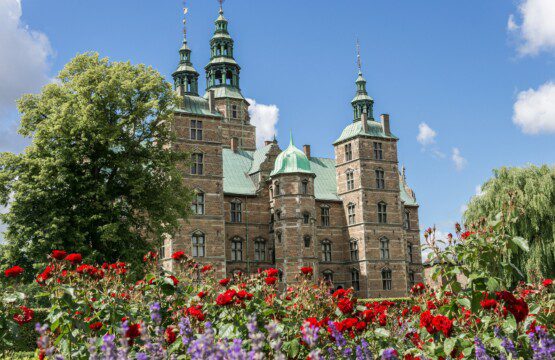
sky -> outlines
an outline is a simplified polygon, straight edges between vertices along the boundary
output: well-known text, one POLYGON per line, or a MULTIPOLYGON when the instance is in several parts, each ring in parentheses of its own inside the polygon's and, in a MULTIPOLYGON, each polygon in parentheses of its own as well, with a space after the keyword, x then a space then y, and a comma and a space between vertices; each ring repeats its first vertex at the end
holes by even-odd
MULTIPOLYGON (((466 203, 480 192, 480 185, 492 175, 492 168, 555 163, 555 0, 390 1, 386 0, 313 1, 229 0, 223 4, 230 32, 235 41, 235 58, 242 67, 241 84, 243 95, 250 99, 252 120, 258 128, 259 142, 276 134, 280 144, 285 146, 291 129, 297 146, 310 143, 314 156, 333 157, 332 143, 352 120, 351 100, 355 93, 356 65, 356 40, 359 39, 363 73, 368 82, 367 90, 374 99, 375 118, 382 113, 390 113, 392 132, 399 137, 399 162, 406 167, 408 181, 419 201, 421 229, 435 225, 443 233, 453 231, 453 224, 460 219, 466 203)), ((170 80, 177 63, 182 37, 182 0, 107 1, 39 0, 0 0, 0 151, 20 152, 29 141, 17 135, 18 115, 14 101, 25 93, 40 91, 41 86, 54 80, 57 73, 76 54, 93 50, 112 60, 151 65, 170 80)), ((209 60, 209 44, 219 6, 216 0, 188 0, 188 38, 195 66, 200 72, 209 60)))

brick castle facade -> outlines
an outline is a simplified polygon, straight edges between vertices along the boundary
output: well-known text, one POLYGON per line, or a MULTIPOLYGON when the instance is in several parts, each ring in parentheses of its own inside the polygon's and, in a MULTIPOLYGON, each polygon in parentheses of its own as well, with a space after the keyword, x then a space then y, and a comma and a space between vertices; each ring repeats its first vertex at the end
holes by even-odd
MULTIPOLYGON (((398 169, 397 146, 398 138, 390 131, 389 115, 382 115, 379 123, 373 116, 373 99, 366 93, 366 83, 360 71, 356 83, 356 94, 353 100, 353 118, 334 143, 335 157, 331 159, 312 156, 308 144, 301 150, 295 147, 292 138, 284 150, 275 140, 265 142, 265 146, 256 149, 255 127, 250 123, 247 100, 243 97, 240 86, 240 68, 233 55, 234 43, 227 29, 228 23, 221 8, 215 32, 210 42, 211 60, 205 68, 207 88, 205 96, 199 96, 199 74, 193 66, 186 36, 180 51, 180 63, 173 75, 176 90, 183 98, 181 106, 176 110, 174 128, 177 135, 176 147, 191 153, 191 164, 184 170, 186 184, 197 193, 192 206, 193 214, 184 222, 178 234, 164 243, 162 255, 167 259, 173 252, 181 250, 203 263, 213 264, 223 277, 239 271, 249 273, 272 266, 280 270, 280 286, 292 283, 302 266, 311 266, 314 270, 314 279, 326 279, 335 287, 354 288, 360 297, 392 297, 405 295, 413 283, 422 281, 422 267, 419 237, 418 206, 413 192, 406 184, 404 170, 398 169)), ((166 260, 165 265, 171 268, 172 262, 166 260)))

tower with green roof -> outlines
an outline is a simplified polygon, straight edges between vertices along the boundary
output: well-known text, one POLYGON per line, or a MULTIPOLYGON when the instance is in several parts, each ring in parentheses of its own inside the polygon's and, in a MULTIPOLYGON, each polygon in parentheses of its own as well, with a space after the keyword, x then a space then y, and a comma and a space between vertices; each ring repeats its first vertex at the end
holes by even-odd
POLYGON ((278 155, 274 162, 274 166, 268 181, 271 189, 270 211, 273 218, 273 223, 275 254, 275 264, 283 273, 283 281, 285 285, 295 281, 295 277, 301 267, 310 266, 318 273, 319 266, 318 255, 319 243, 317 239, 316 228, 315 172, 311 168, 311 164, 308 156, 294 145, 292 133, 288 147, 278 155))
POLYGON ((210 62, 205 66, 206 78, 206 90, 205 99, 209 99, 212 93, 217 111, 222 114, 224 126, 222 135, 224 144, 232 138, 237 138, 239 145, 242 149, 252 150, 256 148, 255 129, 250 123, 250 118, 248 110, 249 104, 241 92, 240 83, 240 75, 241 69, 234 56, 234 41, 228 32, 228 21, 224 16, 223 8, 220 3, 219 15, 215 22, 215 30, 210 42, 210 62))

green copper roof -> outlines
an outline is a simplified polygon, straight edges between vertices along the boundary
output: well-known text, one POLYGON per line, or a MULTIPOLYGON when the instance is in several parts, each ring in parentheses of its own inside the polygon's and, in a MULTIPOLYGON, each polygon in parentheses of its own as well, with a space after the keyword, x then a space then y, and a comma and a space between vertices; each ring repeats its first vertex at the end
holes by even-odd
MULTIPOLYGON (((251 178, 250 175, 260 171, 260 164, 265 160, 271 145, 253 151, 244 151, 240 150, 234 153, 231 149, 223 149, 223 154, 224 193, 229 194, 251 196, 256 195, 256 187, 251 178)), ((314 180, 315 190, 315 199, 323 201, 341 201, 337 194, 337 188, 335 164, 335 160, 327 158, 311 157, 309 161, 311 170, 316 176, 314 180)), ((401 175, 400 180, 400 196, 405 205, 412 206, 418 206, 415 198, 414 193, 408 186, 401 175)))
POLYGON ((290 144, 283 152, 279 154, 275 161, 273 170, 270 175, 272 176, 280 174, 289 173, 314 173, 311 169, 309 160, 306 155, 293 144, 293 139, 291 134, 290 140, 290 144))
POLYGON ((207 100, 201 97, 192 95, 185 95, 181 104, 177 110, 176 108, 176 112, 181 113, 196 115, 212 116, 216 116, 221 117, 222 115, 217 112, 210 112, 208 102, 207 100))
MULTIPOLYGON (((399 173, 399 177, 400 181, 399 180, 400 188, 400 195, 401 199, 405 205, 412 206, 418 206, 414 192, 409 187, 406 182, 404 175, 400 174, 399 173)), ((404 169, 403 172, 404 174, 404 169)))
POLYGON ((394 135, 386 135, 383 130, 382 124, 372 120, 367 120, 368 128, 365 133, 362 128, 362 123, 360 120, 350 124, 345 128, 340 136, 334 143, 334 145, 340 142, 353 138, 357 136, 363 136, 384 138, 391 139, 399 139, 394 135))
POLYGON ((316 175, 314 180, 315 196, 316 199, 320 200, 339 201, 340 199, 337 195, 337 185, 336 178, 335 159, 311 157, 310 160, 310 165, 312 170, 316 175))
POLYGON ((194 67, 189 63, 190 64, 184 63, 180 63, 174 73, 174 76, 181 72, 187 72, 194 73, 198 74, 198 73, 194 67))
POLYGON ((357 93, 351 102, 352 103, 359 101, 375 101, 369 95, 360 93, 362 94, 357 93))
MULTIPOLYGON (((239 90, 236 88, 228 86, 217 86, 219 87, 214 87, 210 88, 210 90, 214 90, 215 94, 215 98, 229 98, 240 99, 245 100, 245 99, 239 90)), ((204 96, 205 100, 209 97, 207 92, 204 96)))
POLYGON ((221 63, 236 65, 238 66, 238 64, 233 58, 225 56, 217 56, 219 57, 215 57, 210 60, 206 67, 209 67, 210 65, 219 64, 223 64, 221 63))

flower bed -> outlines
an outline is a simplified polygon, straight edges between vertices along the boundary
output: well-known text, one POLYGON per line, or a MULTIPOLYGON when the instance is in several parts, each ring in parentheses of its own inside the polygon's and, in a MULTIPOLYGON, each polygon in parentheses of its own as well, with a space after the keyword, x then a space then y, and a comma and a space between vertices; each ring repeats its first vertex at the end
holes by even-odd
MULTIPOLYGON (((277 269, 261 270, 256 274, 217 279, 211 265, 200 265, 182 254, 174 254, 175 265, 180 271, 173 274, 159 269, 155 254, 151 253, 144 257, 146 273, 141 280, 132 282, 126 263, 103 264, 99 266, 83 264, 79 255, 56 252, 49 256, 50 262, 36 278, 51 303, 44 325, 36 325, 39 336, 37 353, 40 358, 52 358, 57 353, 73 359, 165 359, 173 356, 188 359, 227 358, 231 359, 254 358, 345 358, 368 359, 379 357, 383 359, 512 358, 529 358, 548 359, 555 354, 553 335, 554 314, 553 285, 550 279, 536 285, 522 285, 514 292, 462 291, 456 295, 447 291, 431 292, 421 284, 414 286, 410 299, 370 301, 358 301, 351 290, 339 290, 332 293, 324 282, 315 285, 311 268, 301 268, 297 277, 297 283, 280 292, 277 269)), ((23 298, 15 297, 1 308, 5 329, 16 328, 36 321, 30 309, 19 303, 23 298)), ((4 277, 9 289, 17 284, 18 272, 6 271, 4 277)))

